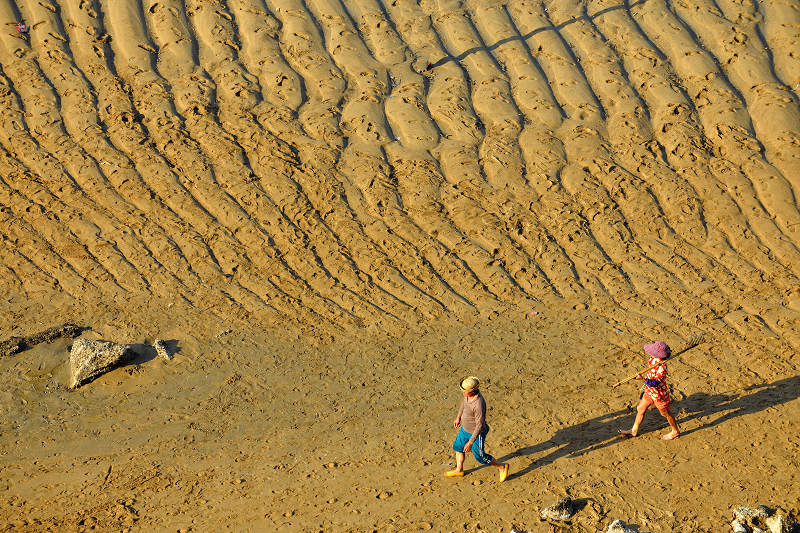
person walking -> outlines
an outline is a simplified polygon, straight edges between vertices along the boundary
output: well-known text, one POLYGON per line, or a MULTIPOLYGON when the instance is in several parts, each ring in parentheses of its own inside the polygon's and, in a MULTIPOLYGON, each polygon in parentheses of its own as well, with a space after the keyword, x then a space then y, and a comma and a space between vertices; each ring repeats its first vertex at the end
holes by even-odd
POLYGON ((637 414, 631 430, 619 430, 619 434, 624 437, 634 437, 638 435, 639 428, 646 412, 650 407, 655 406, 667 420, 671 428, 670 432, 661 437, 665 440, 672 440, 678 438, 680 434, 676 421, 670 410, 671 398, 666 382, 667 372, 667 366, 664 362, 672 354, 669 347, 663 340, 646 345, 642 348, 650 357, 648 361, 648 371, 636 378, 645 382, 645 388, 644 393, 637 407, 637 414), (654 368, 649 368, 660 363, 664 363, 654 368))
POLYGON ((490 427, 486 424, 486 402, 479 390, 479 381, 477 377, 471 376, 463 379, 460 385, 463 397, 457 416, 453 422, 453 428, 460 428, 453 444, 456 461, 456 469, 445 473, 445 477, 456 477, 464 475, 463 467, 466 453, 472 451, 474 457, 480 464, 495 466, 500 470, 499 481, 502 482, 508 477, 509 469, 508 463, 499 463, 490 455, 485 452, 485 439, 490 427))

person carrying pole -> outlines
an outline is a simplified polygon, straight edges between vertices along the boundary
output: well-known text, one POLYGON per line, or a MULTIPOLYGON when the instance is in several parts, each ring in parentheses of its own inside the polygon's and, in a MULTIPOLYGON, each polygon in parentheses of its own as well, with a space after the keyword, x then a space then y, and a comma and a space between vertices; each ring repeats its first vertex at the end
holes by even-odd
POLYGON ((661 437, 665 440, 672 440, 678 438, 680 434, 676 421, 670 410, 671 397, 666 383, 667 371, 667 366, 664 361, 670 357, 671 351, 668 345, 661 340, 654 343, 645 345, 643 349, 650 357, 647 371, 634 377, 645 382, 645 389, 637 408, 637 414, 631 430, 619 430, 619 434, 624 437, 634 437, 638 435, 639 428, 648 409, 654 405, 667 420, 671 428, 670 432, 661 437))

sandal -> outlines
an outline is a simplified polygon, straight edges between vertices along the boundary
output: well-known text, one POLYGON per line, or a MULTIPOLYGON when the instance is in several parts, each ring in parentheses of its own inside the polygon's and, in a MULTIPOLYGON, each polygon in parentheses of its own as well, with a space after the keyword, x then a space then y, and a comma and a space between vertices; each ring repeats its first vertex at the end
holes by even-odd
POLYGON ((502 482, 506 480, 508 476, 509 472, 509 465, 510 464, 506 463, 503 470, 500 474, 499 478, 499 482, 502 482))

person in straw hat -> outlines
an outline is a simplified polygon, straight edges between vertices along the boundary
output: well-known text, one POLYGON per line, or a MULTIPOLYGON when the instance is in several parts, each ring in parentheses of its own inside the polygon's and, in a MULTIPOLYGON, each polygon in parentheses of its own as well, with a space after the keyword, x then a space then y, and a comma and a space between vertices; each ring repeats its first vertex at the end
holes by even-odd
MULTIPOLYGON (((672 440, 678 438, 680 433, 675 419, 670 410, 671 398, 666 382, 667 372, 667 365, 665 363, 653 368, 636 378, 645 381, 645 389, 637 408, 637 415, 630 431, 619 430, 619 434, 624 437, 633 437, 637 435, 645 414, 650 407, 655 406, 667 420, 672 431, 662 436, 663 440, 672 440)), ((669 358, 671 351, 668 345, 663 340, 643 346, 644 351, 650 356, 647 366, 651 367, 669 358)))
POLYGON ((476 460, 481 464, 495 466, 500 470, 499 482, 503 482, 507 478, 509 471, 509 465, 497 462, 492 456, 487 454, 484 449, 486 436, 489 430, 485 420, 486 416, 486 403, 479 390, 479 381, 477 377, 471 376, 462 380, 460 387, 462 391, 463 397, 457 416, 453 422, 453 428, 461 427, 453 443, 456 459, 456 468, 444 474, 448 477, 464 476, 463 466, 466 453, 471 450, 476 460))

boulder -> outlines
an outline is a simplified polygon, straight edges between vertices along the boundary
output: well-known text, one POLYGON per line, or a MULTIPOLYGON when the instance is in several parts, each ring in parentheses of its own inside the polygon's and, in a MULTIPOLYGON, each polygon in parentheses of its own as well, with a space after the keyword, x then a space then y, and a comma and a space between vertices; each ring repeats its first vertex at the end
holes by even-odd
POLYGON ((123 364, 135 357, 135 353, 131 350, 129 345, 124 345, 109 341, 83 339, 79 339, 73 343, 70 353, 69 363, 70 369, 70 388, 74 389, 123 364))
POLYGON ((173 357, 169 351, 165 341, 161 340, 162 339, 158 339, 154 341, 153 346, 155 349, 158 356, 164 359, 170 361, 173 357))
POLYGON ((560 521, 568 520, 575 512, 575 508, 572 500, 568 497, 564 497, 552 506, 545 508, 541 510, 541 517, 545 519, 560 521))

